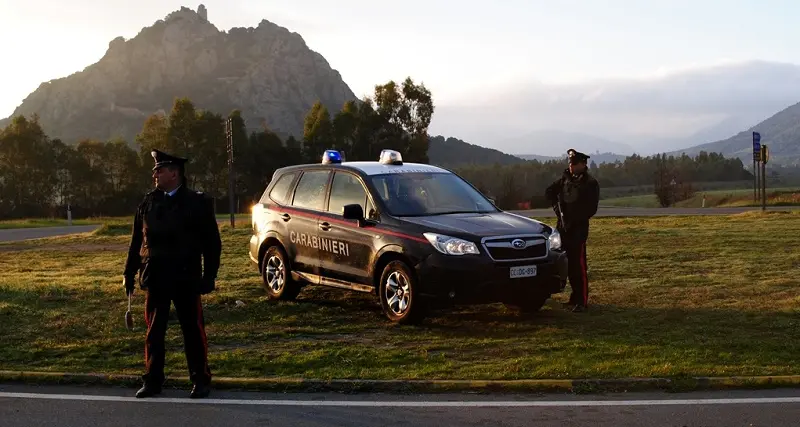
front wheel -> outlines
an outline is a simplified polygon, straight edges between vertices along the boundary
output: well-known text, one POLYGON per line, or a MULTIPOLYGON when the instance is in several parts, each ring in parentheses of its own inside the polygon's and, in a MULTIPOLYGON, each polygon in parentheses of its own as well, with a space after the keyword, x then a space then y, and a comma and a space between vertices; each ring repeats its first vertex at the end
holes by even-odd
POLYGON ((419 296, 418 282, 408 266, 402 261, 396 260, 388 263, 381 274, 379 289, 380 302, 385 315, 391 321, 398 324, 417 324, 425 317, 425 302, 419 296))
POLYGON ((287 258, 283 250, 277 246, 272 246, 265 253, 262 264, 262 275, 263 283, 270 299, 283 300, 291 300, 296 298, 300 291, 300 286, 292 280, 289 267, 286 260, 287 258))

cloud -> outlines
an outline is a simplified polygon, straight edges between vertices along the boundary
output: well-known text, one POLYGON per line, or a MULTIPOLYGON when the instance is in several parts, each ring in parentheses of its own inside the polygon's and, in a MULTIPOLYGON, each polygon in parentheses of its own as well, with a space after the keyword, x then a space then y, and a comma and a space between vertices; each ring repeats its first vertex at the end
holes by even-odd
POLYGON ((490 146, 498 138, 508 139, 539 130, 550 129, 589 134, 657 151, 661 139, 675 139, 669 143, 680 148, 699 132, 703 138, 730 136, 800 100, 800 65, 750 60, 750 62, 724 63, 706 67, 664 71, 644 78, 612 79, 575 84, 548 85, 536 82, 519 85, 514 89, 498 90, 486 97, 483 105, 437 108, 431 127, 437 133, 451 135, 490 146))

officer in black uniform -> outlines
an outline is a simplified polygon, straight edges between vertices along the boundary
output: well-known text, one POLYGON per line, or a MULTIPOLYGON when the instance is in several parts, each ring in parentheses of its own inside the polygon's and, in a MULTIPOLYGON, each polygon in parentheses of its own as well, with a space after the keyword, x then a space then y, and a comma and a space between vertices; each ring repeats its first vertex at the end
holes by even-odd
POLYGON ((588 307, 588 284, 586 250, 586 243, 589 232, 589 221, 597 212, 599 201, 599 183, 588 173, 587 162, 590 156, 572 149, 568 150, 569 165, 560 178, 551 184, 546 190, 546 197, 553 207, 558 217, 557 227, 562 239, 562 244, 567 253, 569 270, 568 276, 572 291, 569 301, 565 306, 573 306, 573 312, 584 312, 588 307))
POLYGON ((151 154, 155 162, 153 172, 156 188, 148 193, 138 207, 134 217, 134 225, 123 276, 123 283, 128 296, 134 292, 134 277, 138 272, 140 288, 146 291, 145 316, 147 327, 145 351, 146 372, 143 376, 144 386, 137 392, 136 397, 148 397, 160 393, 164 382, 165 338, 171 304, 174 304, 183 334, 185 353, 193 387, 189 397, 200 398, 208 396, 211 374, 207 360, 207 344, 201 298, 215 289, 215 281, 220 263, 221 240, 215 216, 212 198, 185 186, 184 165, 187 159, 173 156, 154 149, 151 154))

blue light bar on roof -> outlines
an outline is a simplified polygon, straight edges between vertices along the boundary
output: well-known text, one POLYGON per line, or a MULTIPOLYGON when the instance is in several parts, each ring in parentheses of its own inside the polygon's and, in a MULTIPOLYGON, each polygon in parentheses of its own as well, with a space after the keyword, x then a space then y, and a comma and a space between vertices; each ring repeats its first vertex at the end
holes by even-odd
POLYGON ((322 164, 338 164, 342 162, 341 154, 335 150, 326 150, 322 157, 322 164))

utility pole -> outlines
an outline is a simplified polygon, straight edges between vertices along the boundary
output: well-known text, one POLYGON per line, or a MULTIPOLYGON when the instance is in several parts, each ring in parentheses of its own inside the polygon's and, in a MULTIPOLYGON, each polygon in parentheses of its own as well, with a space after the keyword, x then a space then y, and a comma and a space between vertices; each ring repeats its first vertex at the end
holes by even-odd
POLYGON ((231 228, 235 228, 235 218, 234 187, 234 177, 233 162, 234 158, 233 153, 233 126, 232 119, 228 118, 225 122, 225 128, 228 159, 228 170, 229 174, 228 179, 229 183, 229 187, 228 191, 229 195, 229 207, 231 228))

